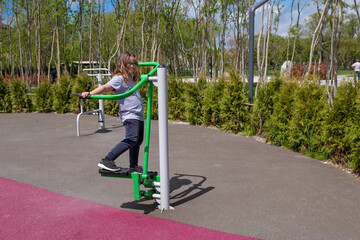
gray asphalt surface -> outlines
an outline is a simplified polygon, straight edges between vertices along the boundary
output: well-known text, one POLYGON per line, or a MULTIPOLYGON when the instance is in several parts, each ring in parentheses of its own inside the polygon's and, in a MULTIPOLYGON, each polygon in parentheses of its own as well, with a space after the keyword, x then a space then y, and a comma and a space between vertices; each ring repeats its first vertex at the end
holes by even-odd
MULTIPOLYGON (((118 208, 220 231, 252 237, 266 239, 360 239, 360 183, 351 175, 318 161, 276 146, 258 142, 253 139, 199 126, 169 123, 169 133, 171 204, 176 210, 161 212, 155 208, 157 204, 152 200, 134 201, 132 181, 128 179, 101 177, 98 172, 97 164, 117 142, 124 138, 124 128, 117 117, 106 116, 106 132, 98 132, 97 116, 89 115, 81 117, 81 136, 76 138, 76 114, 56 114, 22 113, 20 114, 0 114, 0 124, 1 128, 0 143, 1 160, 0 176, 46 189, 62 194, 118 208)), ((158 171, 158 121, 152 121, 149 170, 158 171)), ((116 161, 117 165, 128 167, 127 152, 116 161)), ((143 152, 139 158, 142 163, 143 152)))

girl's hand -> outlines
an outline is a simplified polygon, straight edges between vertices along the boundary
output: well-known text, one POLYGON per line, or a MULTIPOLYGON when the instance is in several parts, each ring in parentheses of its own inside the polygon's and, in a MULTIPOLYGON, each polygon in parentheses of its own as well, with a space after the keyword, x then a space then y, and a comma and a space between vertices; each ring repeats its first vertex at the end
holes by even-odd
POLYGON ((81 93, 82 98, 85 98, 90 95, 90 92, 85 92, 81 93))

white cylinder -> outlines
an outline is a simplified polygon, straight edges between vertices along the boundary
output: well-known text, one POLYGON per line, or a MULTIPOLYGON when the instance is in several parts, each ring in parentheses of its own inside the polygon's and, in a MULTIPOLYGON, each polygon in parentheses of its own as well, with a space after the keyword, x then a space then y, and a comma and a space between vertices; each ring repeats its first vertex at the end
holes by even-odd
MULTIPOLYGON (((99 118, 100 124, 99 129, 103 130, 105 129, 104 112, 104 101, 105 100, 101 99, 99 101, 99 107, 100 111, 99 114, 99 118)), ((103 85, 102 76, 102 75, 99 71, 98 76, 98 87, 102 86, 103 85)))
POLYGON ((152 187, 160 187, 160 182, 155 182, 154 180, 151 184, 152 187))
POLYGON ((168 120, 167 97, 167 70, 164 65, 160 65, 157 70, 158 82, 158 105, 159 127, 159 144, 160 178, 160 189, 161 201, 160 210, 169 210, 170 206, 169 201, 170 188, 169 183, 169 169, 168 136, 168 120))
POLYGON ((160 199, 161 198, 160 194, 153 194, 150 196, 154 199, 160 199))

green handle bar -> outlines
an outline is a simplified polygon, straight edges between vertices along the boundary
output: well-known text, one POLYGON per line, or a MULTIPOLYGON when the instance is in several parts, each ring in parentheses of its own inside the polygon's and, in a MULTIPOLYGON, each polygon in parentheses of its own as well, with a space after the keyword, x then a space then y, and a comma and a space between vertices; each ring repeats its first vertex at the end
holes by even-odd
POLYGON ((140 86, 148 81, 148 76, 151 76, 155 74, 157 70, 157 69, 160 64, 156 62, 141 62, 140 61, 139 66, 154 66, 154 69, 151 70, 150 73, 141 75, 140 80, 131 90, 125 93, 116 95, 90 95, 90 98, 93 99, 107 99, 116 100, 125 98, 131 96, 134 92, 140 88, 140 86))

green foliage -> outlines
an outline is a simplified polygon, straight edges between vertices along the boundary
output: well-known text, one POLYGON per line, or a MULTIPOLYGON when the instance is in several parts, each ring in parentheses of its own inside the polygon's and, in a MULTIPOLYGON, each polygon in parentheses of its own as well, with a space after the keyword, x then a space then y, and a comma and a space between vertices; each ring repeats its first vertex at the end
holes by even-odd
POLYGON ((71 96, 71 91, 73 87, 74 83, 74 79, 73 79, 68 75, 62 75, 58 82, 54 87, 54 110, 60 113, 65 113, 69 111, 70 110, 71 96))
MULTIPOLYGON (((152 119, 158 119, 158 97, 157 86, 156 88, 153 84, 152 102, 152 115, 151 113, 152 119)), ((149 88, 149 84, 143 84, 139 90, 142 97, 143 103, 144 111, 145 119, 147 115, 148 94, 149 88)))
POLYGON ((259 86, 256 99, 253 107, 251 117, 251 121, 249 124, 249 129, 252 134, 262 135, 264 123, 268 121, 273 112, 274 104, 274 99, 275 95, 279 92, 280 87, 282 86, 283 82, 279 75, 277 75, 269 82, 263 86, 259 86))
POLYGON ((328 153, 331 159, 335 162, 343 165, 347 164, 354 169, 360 168, 360 158, 359 160, 360 153, 360 112, 359 114, 360 106, 360 85, 358 84, 354 87, 351 83, 347 83, 338 88, 338 92, 333 105, 329 111, 326 119, 325 120, 324 137, 326 140, 326 144, 323 149, 328 153))
POLYGON ((53 101, 53 92, 52 87, 49 81, 46 80, 41 82, 39 87, 38 88, 34 90, 35 95, 34 96, 34 101, 36 110, 40 112, 50 112, 52 111, 53 101))
POLYGON ((243 130, 245 126, 249 119, 248 107, 243 104, 247 102, 247 97, 246 84, 242 80, 237 72, 234 69, 230 74, 228 81, 225 85, 223 96, 220 102, 220 120, 219 125, 221 129, 225 129, 229 131, 237 133, 243 130))
POLYGON ((220 114, 221 110, 220 108, 220 104, 219 104, 223 96, 225 84, 225 80, 222 78, 217 81, 212 83, 209 83, 205 91, 204 102, 202 109, 203 119, 203 124, 206 126, 212 125, 213 126, 217 126, 220 121, 220 114))
POLYGON ((4 80, 0 75, 0 112, 4 112, 8 113, 11 112, 12 108, 10 97, 10 92, 8 84, 6 84, 4 80))
MULTIPOLYGON (((75 81, 72 91, 74 93, 89 92, 97 87, 94 84, 94 78, 92 78, 84 74, 79 74, 76 78, 72 80, 75 81)), ((98 100, 90 99, 85 99, 87 100, 83 100, 83 111, 89 111, 94 109, 98 109, 98 100)), ((80 101, 79 97, 75 96, 73 96, 71 101, 70 104, 70 109, 71 111, 79 113, 81 111, 80 106, 80 101)))
POLYGON ((272 113, 268 121, 264 122, 264 129, 266 133, 266 140, 278 145, 288 146, 288 139, 289 123, 293 116, 293 112, 292 109, 295 96, 294 91, 298 87, 296 83, 292 82, 284 82, 280 87, 279 92, 274 93, 273 100, 274 103, 272 113))
MULTIPOLYGON (((118 116, 119 110, 118 104, 117 100, 104 100, 104 108, 105 114, 113 115, 114 116, 118 116)), ((111 91, 111 92, 106 93, 106 95, 114 95, 114 92, 111 91)))
POLYGON ((204 78, 200 78, 198 82, 199 83, 187 83, 185 86, 185 116, 188 122, 195 125, 201 125, 203 122, 202 113, 203 101, 206 85, 206 81, 204 78))
POLYGON ((23 82, 16 80, 14 80, 10 82, 10 97, 12 108, 12 112, 16 113, 21 112, 31 112, 32 110, 32 102, 28 94, 28 90, 26 86, 23 82))
POLYGON ((184 98, 185 86, 181 81, 174 78, 171 78, 168 82, 168 108, 169 118, 176 120, 184 120, 185 118, 184 114, 185 112, 184 98))
POLYGON ((293 150, 301 152, 312 157, 322 158, 327 156, 321 153, 322 139, 322 131, 324 122, 324 118, 326 115, 326 102, 323 88, 318 85, 311 82, 305 82, 294 90, 294 101, 292 105, 292 116, 293 116, 289 122, 289 128, 288 137, 289 141, 287 147, 293 150))

